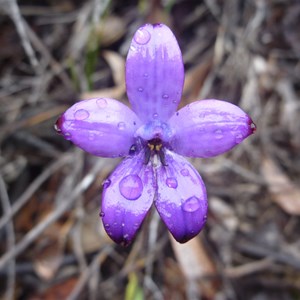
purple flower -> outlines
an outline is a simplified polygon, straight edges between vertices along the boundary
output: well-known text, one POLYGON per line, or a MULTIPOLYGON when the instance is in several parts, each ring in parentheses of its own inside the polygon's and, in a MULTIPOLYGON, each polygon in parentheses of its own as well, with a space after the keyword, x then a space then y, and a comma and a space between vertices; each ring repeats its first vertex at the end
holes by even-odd
POLYGON ((126 79, 127 93, 132 110, 117 100, 105 98, 91 99, 76 103, 59 118, 56 124, 56 130, 68 140, 89 153, 104 157, 126 157, 103 184, 102 209, 100 214, 107 234, 117 243, 128 245, 134 238, 153 202, 162 219, 176 240, 183 243, 197 235, 204 226, 207 216, 207 196, 205 186, 198 172, 183 156, 204 158, 216 156, 229 150, 255 131, 255 126, 250 117, 235 105, 219 100, 201 100, 188 105, 176 112, 181 97, 184 80, 184 69, 180 49, 174 36, 168 27, 162 24, 146 24, 137 30, 133 38, 129 51, 126 64, 126 79))

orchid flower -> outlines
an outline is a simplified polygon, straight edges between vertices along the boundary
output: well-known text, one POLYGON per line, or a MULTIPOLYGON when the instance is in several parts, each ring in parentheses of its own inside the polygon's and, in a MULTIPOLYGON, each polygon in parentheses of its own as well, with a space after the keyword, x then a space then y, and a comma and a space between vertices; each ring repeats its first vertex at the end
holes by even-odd
POLYGON ((117 243, 127 246, 132 241, 151 207, 153 202, 161 218, 171 233, 178 242, 184 243, 197 235, 206 223, 208 206, 206 189, 203 180, 197 171, 183 156, 204 158, 213 157, 228 151, 255 131, 255 126, 250 117, 242 110, 233 104, 219 100, 206 100, 196 101, 176 111, 181 98, 184 80, 184 69, 181 52, 176 39, 169 28, 162 24, 146 24, 137 30, 132 40, 126 62, 126 85, 128 98, 132 109, 117 100, 106 98, 96 98, 77 102, 60 117, 56 124, 56 131, 80 148, 94 155, 104 157, 124 157, 124 159, 103 184, 101 216, 106 233, 117 243))

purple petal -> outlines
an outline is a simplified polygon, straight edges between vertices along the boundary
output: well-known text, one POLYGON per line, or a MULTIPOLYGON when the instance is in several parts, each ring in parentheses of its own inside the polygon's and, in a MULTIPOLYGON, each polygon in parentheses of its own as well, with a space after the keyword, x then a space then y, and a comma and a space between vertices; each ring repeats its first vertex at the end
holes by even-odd
POLYGON ((205 225, 208 207, 207 202, 206 188, 199 174, 189 162, 184 158, 168 150, 167 149, 165 158, 168 165, 166 166, 160 165, 157 170, 158 193, 155 205, 162 219, 174 237, 177 241, 183 243, 189 240, 198 234, 205 225))
POLYGON ((184 79, 184 69, 182 59, 181 52, 175 37, 169 28, 162 24, 146 24, 137 30, 132 41, 127 58, 126 65, 126 81, 128 97, 133 109, 140 118, 145 122, 157 119, 164 121, 168 120, 176 110, 181 98, 184 79))
POLYGON ((134 134, 136 130, 141 124, 139 118, 126 106, 120 102, 112 99, 104 98, 97 98, 78 102, 68 109, 58 120, 56 124, 56 128, 57 132, 63 135, 65 139, 69 140, 82 149, 96 156, 109 157, 123 157, 127 155, 131 146, 134 142, 134 134))
POLYGON ((229 150, 241 142, 250 135, 255 132, 256 126, 248 115, 238 107, 228 102, 217 100, 202 100, 191 103, 179 110, 169 121, 170 128, 174 130, 174 137, 170 144, 174 151, 182 155, 192 157, 212 157, 223 153, 229 150))
POLYGON ((144 152, 142 151, 138 155, 126 158, 115 170, 109 178, 104 182, 103 186, 104 188, 102 198, 102 211, 100 214, 102 217, 104 227, 108 235, 116 242, 125 246, 129 244, 135 236, 152 204, 155 192, 155 186, 153 173, 153 169, 150 164, 146 165, 144 163, 144 152))

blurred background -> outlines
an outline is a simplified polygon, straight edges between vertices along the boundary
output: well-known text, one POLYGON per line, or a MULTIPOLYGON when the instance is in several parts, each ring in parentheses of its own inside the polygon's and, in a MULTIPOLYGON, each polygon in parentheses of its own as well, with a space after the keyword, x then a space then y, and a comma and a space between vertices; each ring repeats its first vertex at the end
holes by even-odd
POLYGON ((150 1, 76 0, 0 0, 0 143, 0 299, 120 299, 131 300, 154 299, 300 299, 300 184, 300 121, 299 112, 300 74, 300 2, 296 0, 154 0, 150 1), (257 126, 256 133, 230 152, 216 158, 192 160, 207 186, 209 198, 209 212, 207 225, 198 237, 183 245, 174 242, 154 211, 146 220, 134 243, 126 248, 116 245, 106 236, 99 217, 102 183, 118 163, 118 159, 105 159, 93 157, 76 148, 55 133, 53 126, 59 115, 78 100, 93 97, 111 97, 128 104, 124 82, 124 65, 131 38, 139 26, 147 22, 152 23, 163 22, 172 29, 182 50, 186 74, 182 106, 197 99, 212 98, 223 99, 238 105, 250 114, 257 126))

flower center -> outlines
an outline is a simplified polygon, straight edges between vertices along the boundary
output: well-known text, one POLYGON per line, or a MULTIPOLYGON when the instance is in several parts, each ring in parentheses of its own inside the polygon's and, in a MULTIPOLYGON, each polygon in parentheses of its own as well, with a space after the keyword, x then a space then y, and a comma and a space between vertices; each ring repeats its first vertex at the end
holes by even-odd
POLYGON ((162 165, 167 166, 167 164, 165 158, 164 148, 162 142, 159 138, 153 138, 147 142, 147 146, 145 148, 145 154, 144 163, 147 165, 150 159, 150 158, 156 155, 158 156, 162 165))

